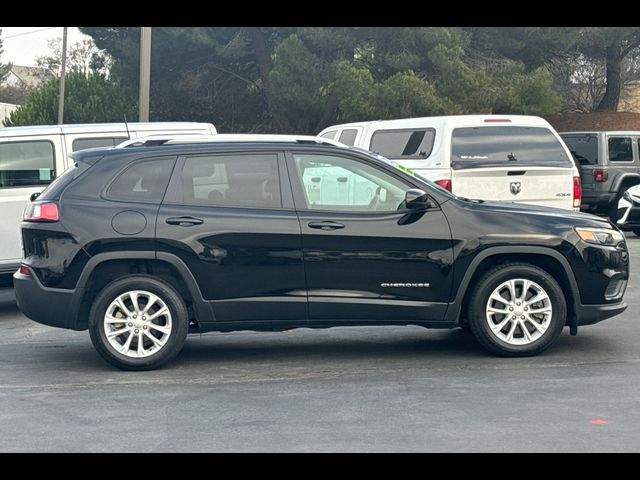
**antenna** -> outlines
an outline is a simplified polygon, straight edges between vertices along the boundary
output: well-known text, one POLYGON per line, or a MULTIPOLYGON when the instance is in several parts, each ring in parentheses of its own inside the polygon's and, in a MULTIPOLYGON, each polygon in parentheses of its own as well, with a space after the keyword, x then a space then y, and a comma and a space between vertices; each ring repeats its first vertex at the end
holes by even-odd
POLYGON ((130 140, 131 138, 126 117, 126 114, 123 114, 124 118, 125 127, 127 132, 128 139, 130 140))

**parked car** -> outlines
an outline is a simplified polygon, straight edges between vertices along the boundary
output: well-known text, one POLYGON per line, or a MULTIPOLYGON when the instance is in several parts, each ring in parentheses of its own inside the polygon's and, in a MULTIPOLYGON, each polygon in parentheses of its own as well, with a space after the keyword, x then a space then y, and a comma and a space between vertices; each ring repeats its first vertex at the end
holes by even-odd
POLYGON ((96 147, 113 146, 129 139, 155 134, 201 133, 216 134, 216 128, 210 123, 171 122, 153 123, 82 124, 68 125, 15 127, 0 128, 0 219, 0 276, 12 274, 19 266, 22 255, 20 244, 20 221, 23 210, 32 194, 39 192, 72 163, 67 156, 73 152, 96 147))
POLYGON ((459 198, 407 168, 373 154, 315 137, 216 136, 148 142, 110 149, 88 150, 71 154, 75 164, 27 206, 21 227, 25 257, 14 279, 17 304, 27 317, 48 325, 77 330, 88 329, 95 348, 110 364, 135 371, 159 367, 181 351, 187 332, 250 330, 276 331, 300 327, 322 328, 350 325, 417 325, 434 328, 468 327, 489 352, 506 356, 535 355, 551 345, 567 325, 575 335, 579 325, 589 325, 624 311, 629 259, 623 234, 607 220, 584 213, 542 207, 459 198))
POLYGON ((640 162, 638 148, 640 140, 640 131, 584 131, 580 132, 564 132, 560 134, 574 157, 580 171, 583 190, 583 210, 595 213, 606 213, 614 223, 618 220, 618 204, 625 191, 631 187, 640 184, 640 162))
POLYGON ((617 219, 616 223, 619 228, 626 230, 632 230, 636 235, 640 236, 640 185, 635 185, 624 191, 622 196, 618 202, 618 210, 616 214, 617 219))
POLYGON ((577 210, 581 203, 581 191, 579 173, 569 151, 551 125, 542 118, 532 116, 460 115, 351 123, 329 127, 319 133, 320 137, 334 139, 346 144, 366 149, 395 160, 457 195, 475 199, 508 201, 577 210))

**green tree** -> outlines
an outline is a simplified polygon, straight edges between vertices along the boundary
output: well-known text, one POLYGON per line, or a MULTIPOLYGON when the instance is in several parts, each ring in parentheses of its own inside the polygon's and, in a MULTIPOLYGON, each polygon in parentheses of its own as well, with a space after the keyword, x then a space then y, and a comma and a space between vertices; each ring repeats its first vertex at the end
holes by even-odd
MULTIPOLYGON (((256 27, 172 28, 157 27, 153 34, 151 77, 151 119, 156 120, 195 120, 213 122, 220 131, 247 132, 259 131, 313 133, 335 122, 426 115, 504 111, 554 113, 559 105, 547 72, 503 56, 498 69, 492 62, 479 62, 470 55, 473 34, 463 29, 454 27, 256 27)), ((131 102, 137 97, 139 58, 139 27, 81 27, 82 31, 92 36, 99 48, 108 52, 114 60, 110 75, 124 86, 131 102)))
MULTIPOLYGON (((66 77, 65 118, 66 123, 122 122, 125 114, 128 119, 135 117, 137 105, 127 100, 122 88, 116 83, 108 79, 104 75, 93 73, 86 75, 80 72, 71 72, 66 77)), ((21 106, 11 113, 9 119, 4 122, 5 126, 56 124, 57 118, 59 83, 59 79, 55 78, 47 82, 34 91, 21 106)))
MULTIPOLYGON (((5 63, 7 64, 0 63, 0 83, 4 81, 7 77, 10 71, 11 71, 12 65, 11 63, 5 63)), ((2 29, 0 29, 0 58, 2 57, 3 49, 1 36, 2 34, 2 29)))
POLYGON ((505 58, 523 63, 527 70, 533 70, 562 55, 573 48, 580 36, 582 30, 578 27, 466 27, 465 31, 469 36, 469 49, 477 55, 484 56, 487 61, 505 58))
POLYGON ((617 111, 622 87, 623 63, 630 55, 638 56, 640 48, 640 27, 584 27, 581 32, 577 45, 578 50, 584 57, 597 63, 601 61, 605 63, 606 75, 606 84, 604 94, 595 111, 617 111))

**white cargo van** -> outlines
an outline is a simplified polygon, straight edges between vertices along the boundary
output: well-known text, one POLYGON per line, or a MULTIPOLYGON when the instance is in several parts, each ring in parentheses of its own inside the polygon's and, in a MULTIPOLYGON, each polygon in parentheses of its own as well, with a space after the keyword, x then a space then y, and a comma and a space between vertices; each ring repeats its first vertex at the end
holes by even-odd
POLYGON ((0 128, 0 275, 13 272, 19 265, 21 257, 20 222, 23 209, 32 194, 42 190, 69 166, 68 154, 75 151, 97 147, 114 146, 131 138, 162 134, 217 134, 214 124, 206 123, 182 122, 148 123, 81 124, 69 125, 12 127, 0 128))
POLYGON ((460 196, 475 199, 507 201, 579 210, 581 199, 580 177, 572 156, 556 131, 544 119, 533 116, 493 115, 461 115, 364 122, 337 125, 323 129, 318 136, 338 141, 345 144, 366 149, 394 160, 460 196))

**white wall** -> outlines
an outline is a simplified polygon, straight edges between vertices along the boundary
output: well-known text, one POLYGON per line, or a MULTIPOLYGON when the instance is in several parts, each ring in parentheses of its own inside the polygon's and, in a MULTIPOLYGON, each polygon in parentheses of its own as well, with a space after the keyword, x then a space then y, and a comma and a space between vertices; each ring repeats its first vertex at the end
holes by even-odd
POLYGON ((4 119, 9 117, 10 113, 15 110, 18 106, 18 105, 11 104, 5 103, 0 103, 0 127, 2 127, 2 123, 4 119))

